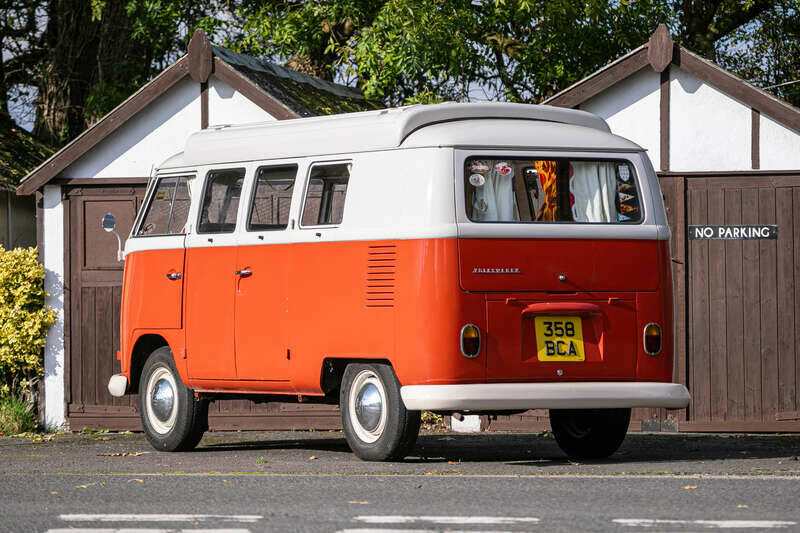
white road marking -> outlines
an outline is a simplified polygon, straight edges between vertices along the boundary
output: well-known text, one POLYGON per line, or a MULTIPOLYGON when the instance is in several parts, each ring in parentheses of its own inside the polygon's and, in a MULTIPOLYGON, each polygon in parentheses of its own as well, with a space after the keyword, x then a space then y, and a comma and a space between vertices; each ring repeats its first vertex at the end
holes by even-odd
POLYGON ((71 528, 65 529, 50 529, 45 533, 251 533, 246 529, 190 529, 192 530, 183 529, 179 531, 172 529, 151 529, 129 528, 117 529, 95 528, 71 528))
POLYGON ((374 524, 405 524, 419 522, 430 522, 438 524, 468 524, 473 525, 534 523, 538 523, 541 519, 532 517, 513 517, 491 516, 415 516, 393 515, 362 515, 354 517, 354 520, 374 524))
MULTIPOLYGON (((375 528, 357 528, 355 529, 347 529, 339 530, 335 533, 439 533, 439 530, 417 529, 397 529, 375 528)), ((479 532, 472 532, 475 533, 481 533, 479 532)), ((447 533, 453 533, 452 531, 447 533)))
POLYGON ((66 514, 60 515, 60 519, 65 521, 88 522, 192 522, 215 521, 254 523, 264 518, 262 515, 221 515, 209 514, 207 515, 199 514, 92 514, 66 514))
POLYGON ((614 519, 613 522, 626 526, 641 527, 652 527, 658 525, 690 525, 701 526, 705 528, 759 528, 763 529, 770 528, 785 528, 791 526, 797 525, 797 522, 791 521, 759 520, 680 520, 658 519, 614 519))
MULTIPOLYGON (((354 529, 347 529, 339 530, 335 533, 443 533, 443 530, 415 529, 399 529, 377 528, 356 528, 354 529)), ((467 530, 452 530, 448 528, 445 533, 516 533, 509 531, 501 531, 467 530)), ((518 533, 525 533, 523 532, 515 532, 518 533)))

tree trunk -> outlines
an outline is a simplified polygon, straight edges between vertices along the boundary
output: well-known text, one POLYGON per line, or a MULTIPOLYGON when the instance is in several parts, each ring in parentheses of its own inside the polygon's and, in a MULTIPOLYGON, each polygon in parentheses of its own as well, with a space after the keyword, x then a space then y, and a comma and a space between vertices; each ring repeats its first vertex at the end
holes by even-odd
POLYGON ((75 138, 106 111, 128 95, 132 81, 140 78, 145 81, 149 75, 151 54, 130 38, 133 21, 125 13, 126 0, 107 0, 101 20, 93 20, 90 2, 86 0, 51 0, 48 10, 48 23, 42 38, 42 44, 47 53, 38 70, 35 136, 51 145, 60 146, 75 138), (101 101, 90 114, 86 112, 92 96, 96 100, 105 98, 112 103, 101 101), (114 94, 113 89, 119 87, 124 94, 114 94))

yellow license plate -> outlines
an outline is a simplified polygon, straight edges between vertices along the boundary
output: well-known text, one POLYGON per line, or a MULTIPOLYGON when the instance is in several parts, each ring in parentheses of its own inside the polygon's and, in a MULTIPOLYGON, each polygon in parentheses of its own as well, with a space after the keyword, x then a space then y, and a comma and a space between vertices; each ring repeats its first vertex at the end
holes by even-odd
POLYGON ((536 316, 535 321, 535 326, 538 356, 539 361, 563 362, 568 361, 584 361, 585 357, 581 318, 577 317, 551 316, 536 316))

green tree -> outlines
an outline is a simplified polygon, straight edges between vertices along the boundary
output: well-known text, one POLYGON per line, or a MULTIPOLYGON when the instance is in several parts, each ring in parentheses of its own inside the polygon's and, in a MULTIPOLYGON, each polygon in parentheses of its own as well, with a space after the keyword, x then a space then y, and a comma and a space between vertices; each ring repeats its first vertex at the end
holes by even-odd
POLYGON ((428 95, 437 98, 467 99, 476 90, 488 97, 516 101, 539 101, 644 41, 667 14, 667 6, 662 3, 553 0, 546 2, 519 0, 474 2, 467 0, 392 0, 377 2, 342 0, 314 2, 288 2, 243 0, 238 11, 244 33, 234 44, 240 51, 275 57, 298 69, 325 79, 338 79, 358 85, 369 97, 385 99, 391 105, 428 95))
POLYGON ((772 6, 761 14, 752 22, 738 29, 719 41, 716 59, 720 64, 762 87, 772 87, 771 92, 795 105, 800 107, 800 26, 800 0, 776 0, 772 6))
POLYGON ((216 8, 219 2, 206 0, 0 0, 0 41, 3 59, 0 63, 0 112, 8 112, 7 101, 13 87, 21 85, 34 88, 36 95, 34 136, 50 144, 58 146, 69 141, 126 98, 184 52, 188 37, 195 28, 204 24, 208 30, 219 26, 218 22, 208 17, 216 8))

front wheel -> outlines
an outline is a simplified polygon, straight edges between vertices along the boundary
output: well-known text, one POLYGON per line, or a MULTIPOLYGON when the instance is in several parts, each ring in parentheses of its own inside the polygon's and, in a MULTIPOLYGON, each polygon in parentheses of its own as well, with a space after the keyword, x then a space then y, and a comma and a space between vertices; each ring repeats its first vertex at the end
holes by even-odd
POLYGON ((344 432, 351 450, 362 460, 372 461, 401 460, 414 446, 420 429, 421 417, 420 411, 410 411, 405 408, 400 393, 400 385, 391 367, 384 364, 350 364, 345 368, 340 391, 340 405, 344 432))
POLYGON ((550 410, 550 420, 553 433, 560 448, 571 458, 591 459, 606 458, 613 454, 619 447, 625 438, 630 421, 631 409, 627 408, 620 409, 608 409, 550 410))
POLYGON ((200 441, 207 427, 208 415, 208 401, 195 400, 193 391, 184 385, 176 370, 170 348, 165 346, 154 350, 145 363, 139 382, 138 404, 142 423, 146 437, 153 447, 162 451, 184 451, 193 449, 200 441))

